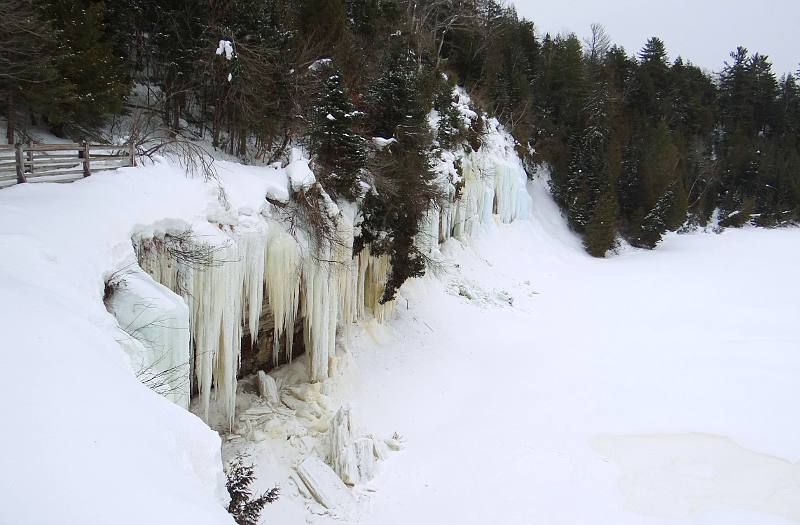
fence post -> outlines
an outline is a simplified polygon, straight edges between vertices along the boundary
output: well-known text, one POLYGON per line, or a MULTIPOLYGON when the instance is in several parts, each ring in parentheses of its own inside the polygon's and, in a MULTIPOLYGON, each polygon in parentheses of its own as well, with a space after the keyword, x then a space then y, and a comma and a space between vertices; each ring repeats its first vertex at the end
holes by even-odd
POLYGON ((82 142, 82 147, 83 169, 83 176, 87 177, 91 175, 90 160, 90 149, 89 144, 86 140, 82 142))
POLYGON ((23 148, 22 144, 18 143, 15 146, 16 167, 17 179, 17 183, 25 183, 27 182, 24 171, 24 159, 23 148))

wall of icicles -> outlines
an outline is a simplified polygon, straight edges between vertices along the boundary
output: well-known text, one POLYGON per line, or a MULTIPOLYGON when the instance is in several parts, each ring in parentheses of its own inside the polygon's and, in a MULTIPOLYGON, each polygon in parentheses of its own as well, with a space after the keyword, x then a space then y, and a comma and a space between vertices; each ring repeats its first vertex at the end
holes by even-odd
MULTIPOLYGON (((207 421, 212 399, 232 423, 234 417, 236 389, 243 353, 257 353, 264 368, 291 361, 301 343, 307 356, 309 379, 313 382, 325 380, 335 369, 337 334, 340 338, 351 324, 370 316, 383 323, 392 313, 393 303, 379 304, 390 268, 388 256, 373 257, 368 250, 352 256, 355 211, 333 209, 334 239, 311 244, 303 233, 290 232, 284 221, 276 220, 274 207, 265 200, 265 206, 258 218, 236 226, 218 226, 216 238, 197 254, 197 242, 188 235, 165 235, 134 239, 138 264, 152 280, 183 298, 188 309, 171 304, 170 320, 147 325, 149 342, 156 341, 161 353, 145 364, 154 375, 169 373, 173 382, 169 397, 187 407, 190 393, 195 392, 207 421), (181 324, 180 315, 188 318, 181 324)), ((511 146, 502 150, 472 152, 458 157, 464 186, 456 199, 452 176, 441 181, 450 186, 450 197, 445 204, 430 211, 418 239, 420 248, 430 253, 438 251, 439 244, 452 237, 467 241, 482 225, 492 221, 509 222, 526 215, 529 204, 525 173, 511 146)), ((122 324, 125 304, 136 303, 122 300, 115 313, 122 324)), ((141 314, 131 311, 127 317, 138 320, 141 314)))

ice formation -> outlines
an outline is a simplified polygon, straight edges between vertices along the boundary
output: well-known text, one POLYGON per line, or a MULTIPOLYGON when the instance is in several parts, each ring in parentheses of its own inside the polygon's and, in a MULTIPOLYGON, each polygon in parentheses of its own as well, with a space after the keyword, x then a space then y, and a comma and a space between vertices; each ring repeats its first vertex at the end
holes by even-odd
POLYGON ((376 459, 382 456, 379 446, 374 438, 366 435, 360 436, 354 426, 350 407, 341 407, 330 422, 328 461, 334 471, 345 484, 352 486, 372 479, 375 473, 376 459))
POLYGON ((335 511, 340 514, 349 512, 355 501, 340 478, 334 473, 330 467, 314 456, 309 456, 298 466, 297 471, 302 481, 316 500, 327 509, 335 511))
POLYGON ((276 366, 279 362, 281 337, 285 337, 285 355, 290 363, 292 359, 292 354, 294 327, 298 310, 301 273, 301 253, 299 243, 290 235, 275 224, 270 228, 271 232, 268 244, 264 277, 267 290, 269 303, 272 309, 275 325, 275 329, 273 341, 273 359, 276 366))
MULTIPOLYGON (((335 235, 330 239, 312 242, 272 216, 275 209, 265 198, 260 213, 250 213, 244 220, 204 225, 201 244, 190 238, 164 234, 136 240, 139 263, 154 279, 182 297, 188 306, 195 379, 203 416, 207 421, 212 393, 232 426, 234 416, 236 388, 243 336, 249 332, 251 345, 258 341, 262 311, 268 304, 274 323, 272 351, 273 364, 293 359, 295 326, 302 320, 304 346, 308 356, 308 378, 313 382, 325 380, 336 366, 336 334, 370 314, 381 323, 392 314, 394 303, 380 304, 391 263, 388 255, 373 256, 367 248, 353 258, 354 223, 358 211, 352 206, 339 206, 320 188, 301 150, 293 150, 291 163, 286 167, 288 186, 295 192, 306 192, 316 185, 320 190, 328 216, 335 222, 335 235), (201 262, 191 255, 198 249, 209 259, 201 262)), ((526 191, 527 176, 514 150, 514 142, 496 120, 487 121, 487 131, 479 151, 444 152, 436 169, 440 174, 440 184, 451 193, 446 203, 428 213, 416 241, 424 253, 433 254, 441 243, 451 237, 467 240, 483 225, 495 220, 507 223, 526 215, 530 199, 526 191), (456 184, 461 188, 457 197, 456 184)), ((466 120, 477 116, 466 104, 462 112, 466 120)))
POLYGON ((482 147, 477 151, 455 155, 449 152, 442 156, 436 169, 442 178, 461 185, 460 193, 456 197, 455 186, 450 187, 450 199, 439 209, 434 210, 431 214, 439 213, 438 221, 430 216, 423 234, 423 245, 431 249, 430 241, 424 240, 437 236, 436 229, 438 225, 438 238, 440 242, 452 237, 462 240, 467 240, 474 235, 482 224, 490 223, 494 215, 505 224, 527 216, 530 205, 530 197, 526 191, 527 175, 514 150, 513 138, 505 132, 496 120, 489 120, 490 131, 484 138, 482 147), (456 168, 457 161, 461 166, 460 173, 456 168))
POLYGON ((238 228, 219 230, 199 243, 194 237, 165 235, 136 240, 139 263, 154 279, 184 298, 189 307, 191 335, 194 351, 194 376, 204 418, 208 418, 212 392, 231 425, 234 417, 236 382, 241 356, 242 339, 246 328, 254 345, 259 334, 262 309, 266 299, 274 318, 273 359, 276 365, 282 354, 288 362, 292 360, 295 323, 302 318, 304 343, 309 356, 308 378, 313 381, 321 381, 327 378, 335 358, 337 330, 372 313, 382 322, 391 310, 391 305, 379 304, 388 269, 388 257, 371 257, 368 252, 352 258, 353 226, 349 219, 341 213, 336 219, 336 236, 314 251, 308 248, 307 243, 292 236, 281 223, 267 219, 238 228), (190 255, 197 252, 208 254, 209 261, 197 261, 190 255))
POLYGON ((124 334, 118 338, 130 359, 132 367, 139 378, 153 389, 184 408, 189 407, 189 374, 190 366, 189 313, 185 303, 171 291, 155 281, 148 275, 134 265, 130 265, 129 271, 110 280, 117 290, 109 297, 107 306, 114 314, 124 334))

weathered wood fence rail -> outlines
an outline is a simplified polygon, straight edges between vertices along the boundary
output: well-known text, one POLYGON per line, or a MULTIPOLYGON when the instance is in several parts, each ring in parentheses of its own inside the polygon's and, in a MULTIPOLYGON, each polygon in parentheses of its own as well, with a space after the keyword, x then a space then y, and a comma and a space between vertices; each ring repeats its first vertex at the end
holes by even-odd
POLYGON ((133 144, 121 145, 99 144, 85 142, 69 144, 32 144, 0 145, 0 188, 6 187, 21 183, 46 182, 72 182, 98 171, 114 170, 123 167, 135 165, 135 150, 133 144))

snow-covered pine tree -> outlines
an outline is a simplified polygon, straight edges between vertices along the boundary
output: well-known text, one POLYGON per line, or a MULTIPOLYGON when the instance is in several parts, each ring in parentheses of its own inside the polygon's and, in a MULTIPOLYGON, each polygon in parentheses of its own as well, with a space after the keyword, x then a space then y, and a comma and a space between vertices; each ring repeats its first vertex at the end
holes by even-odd
POLYGON ((453 94, 455 83, 444 76, 438 76, 433 99, 433 106, 439 115, 439 119, 436 134, 436 139, 441 149, 452 149, 458 146, 466 137, 466 129, 462 118, 457 108, 454 103, 453 94))
POLYGON ((357 111, 350 99, 349 93, 342 80, 342 75, 330 61, 319 61, 315 67, 314 73, 320 80, 310 109, 309 148, 313 155, 319 178, 326 190, 339 197, 354 201, 359 195, 360 191, 358 180, 365 163, 366 156, 364 138, 357 132, 357 123, 360 119, 361 113, 357 111))

